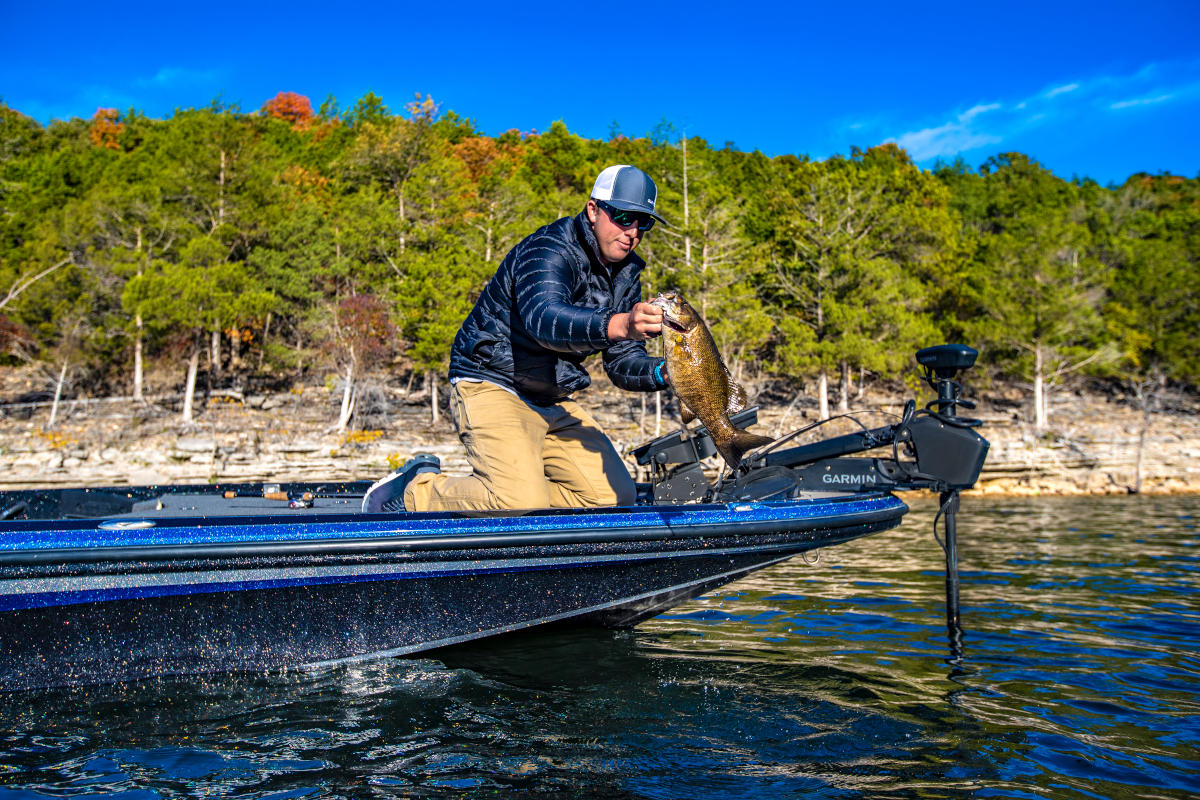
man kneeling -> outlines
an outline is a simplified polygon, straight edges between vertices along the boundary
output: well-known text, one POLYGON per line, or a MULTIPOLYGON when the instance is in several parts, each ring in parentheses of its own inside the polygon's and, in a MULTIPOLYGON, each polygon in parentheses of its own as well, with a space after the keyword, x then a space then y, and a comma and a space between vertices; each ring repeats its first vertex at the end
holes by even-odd
POLYGON ((453 344, 450 363, 451 413, 473 473, 462 477, 441 475, 437 458, 419 455, 367 491, 363 511, 393 510, 426 511, 580 507, 634 504, 635 484, 618 452, 590 414, 570 396, 591 383, 582 361, 601 352, 606 373, 617 387, 632 391, 657 392, 668 385, 663 359, 648 356, 643 342, 662 333, 662 309, 641 301, 641 273, 646 263, 634 253, 644 236, 662 218, 655 212, 656 186, 649 176, 634 166, 616 165, 601 171, 583 211, 536 230, 508 253, 461 327, 453 344))

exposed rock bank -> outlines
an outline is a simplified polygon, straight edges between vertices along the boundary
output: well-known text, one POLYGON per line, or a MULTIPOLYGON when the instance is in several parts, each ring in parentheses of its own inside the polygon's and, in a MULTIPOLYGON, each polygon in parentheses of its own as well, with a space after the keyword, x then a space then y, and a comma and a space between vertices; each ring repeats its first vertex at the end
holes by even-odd
MULTIPOLYGON (((177 483, 376 479, 418 451, 439 454, 445 472, 462 473, 468 469, 448 417, 432 422, 428 404, 394 391, 387 424, 380 429, 341 434, 328 430, 336 416, 337 394, 323 388, 306 388, 280 394, 218 396, 201 403, 194 424, 182 425, 173 400, 137 405, 127 398, 68 402, 60 409, 58 425, 48 430, 49 404, 6 405, 0 421, 0 489, 177 483)), ((1052 409, 1052 432, 1039 437, 1017 412, 981 405, 982 431, 992 446, 978 491, 987 494, 1124 494, 1134 487, 1141 416, 1125 404, 1104 397, 1071 395, 1060 398, 1052 409)), ((1142 491, 1149 493, 1200 492, 1200 415, 1191 412, 1154 416, 1144 442, 1142 491)), ((643 417, 641 397, 595 386, 580 396, 623 450, 655 435, 653 399, 643 417)), ((814 418, 813 409, 764 405, 757 430, 768 434, 792 430, 814 418)), ((868 426, 887 424, 900 402, 869 406, 859 418, 868 426)), ((807 436, 812 439, 849 431, 854 426, 840 419, 807 436)), ((660 430, 665 433, 679 424, 664 417, 660 430)))

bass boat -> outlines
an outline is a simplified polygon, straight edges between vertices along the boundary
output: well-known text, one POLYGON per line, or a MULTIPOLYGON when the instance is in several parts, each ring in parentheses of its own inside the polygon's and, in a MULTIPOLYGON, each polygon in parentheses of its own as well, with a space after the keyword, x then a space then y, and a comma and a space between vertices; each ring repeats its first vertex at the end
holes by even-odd
MULTIPOLYGON (((989 446, 972 421, 956 415, 956 406, 968 407, 956 375, 974 363, 974 349, 946 344, 917 353, 938 398, 919 411, 911 400, 896 424, 789 448, 789 436, 746 455, 737 471, 709 481, 701 463, 717 451, 705 429, 682 430, 641 445, 633 455, 651 474, 633 507, 470 513, 362 512, 367 482, 92 488, 0 492, 0 690, 129 680, 164 675, 271 669, 407 654, 554 622, 629 627, 686 600, 800 553, 849 541, 897 526, 908 508, 893 492, 916 488, 942 494, 947 550, 947 608, 953 644, 957 621, 957 579, 953 521, 959 492, 976 482, 989 446), (877 458, 862 455, 878 448, 890 448, 877 458)), ((741 429, 756 422, 753 408, 733 419, 741 429)))

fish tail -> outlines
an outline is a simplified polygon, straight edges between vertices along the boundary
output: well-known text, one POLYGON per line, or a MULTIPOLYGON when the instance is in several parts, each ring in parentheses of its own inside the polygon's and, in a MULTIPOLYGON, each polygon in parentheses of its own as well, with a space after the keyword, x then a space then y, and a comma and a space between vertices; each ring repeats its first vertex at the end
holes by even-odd
POLYGON ((723 445, 718 445, 718 450, 727 463, 734 469, 739 465, 745 453, 750 450, 774 442, 773 438, 752 433, 739 429, 735 429, 734 434, 730 441, 723 445))

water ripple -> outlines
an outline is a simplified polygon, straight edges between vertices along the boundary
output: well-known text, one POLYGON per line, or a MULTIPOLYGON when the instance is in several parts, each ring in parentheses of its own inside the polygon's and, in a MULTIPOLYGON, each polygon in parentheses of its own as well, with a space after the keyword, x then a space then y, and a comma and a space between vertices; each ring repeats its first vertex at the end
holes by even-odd
POLYGON ((900 529, 830 550, 816 566, 792 560, 625 632, 576 629, 531 633, 440 651, 435 658, 383 660, 309 671, 217 676, 0 696, 0 799, 81 796, 140 798, 235 796, 257 798, 460 797, 500 793, 625 798, 869 797, 1190 798, 1200 793, 1200 569, 1194 522, 1200 501, 1192 498, 1115 498, 1100 500, 966 500, 960 525, 966 658, 948 658, 941 551, 930 533, 934 508, 920 502, 900 529))

